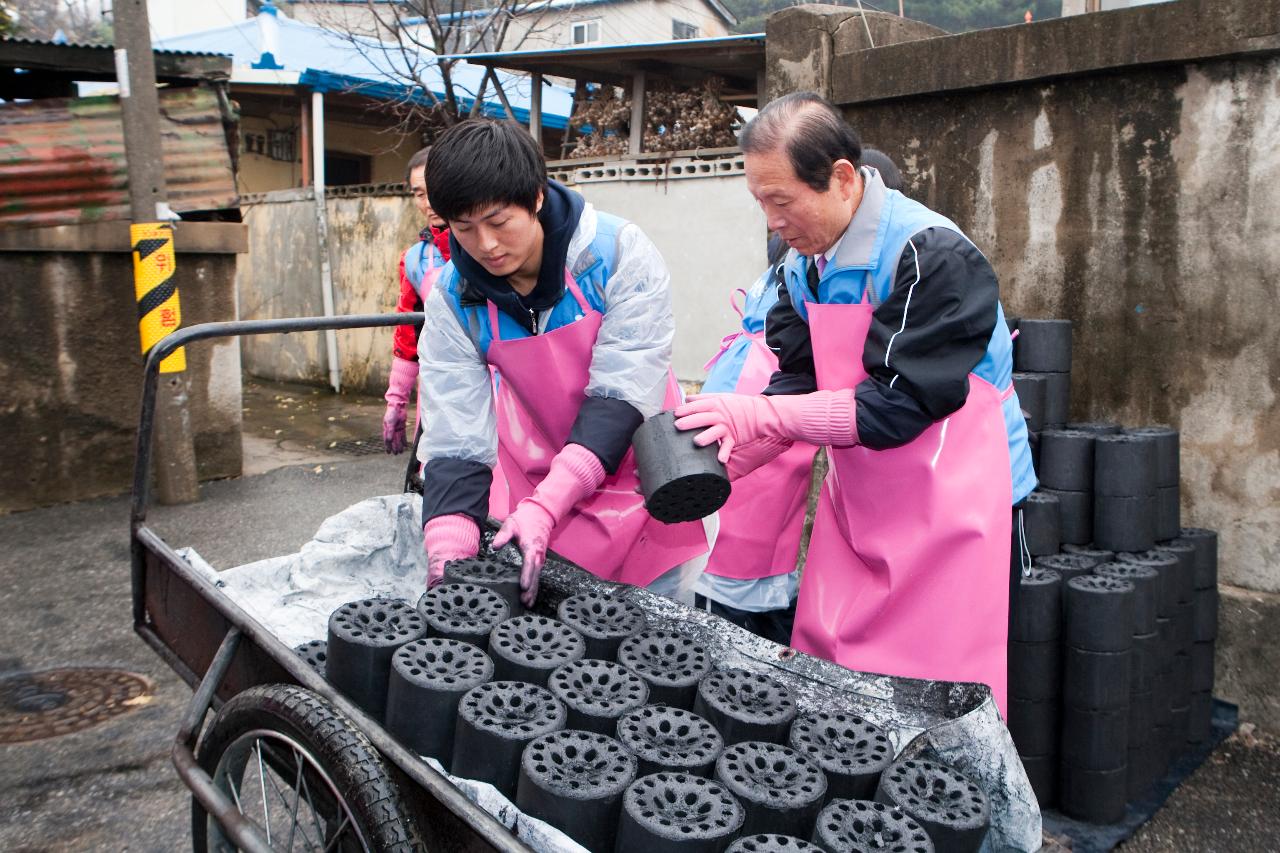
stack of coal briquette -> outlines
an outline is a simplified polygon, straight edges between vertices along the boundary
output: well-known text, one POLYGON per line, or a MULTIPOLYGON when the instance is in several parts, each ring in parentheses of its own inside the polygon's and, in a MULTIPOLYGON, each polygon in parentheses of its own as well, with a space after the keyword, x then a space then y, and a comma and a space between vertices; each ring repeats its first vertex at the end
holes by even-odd
POLYGON ((1059 804, 1069 815, 1094 822, 1113 822, 1123 816, 1125 801, 1143 794, 1183 752, 1209 738, 1217 622, 1217 537, 1215 531, 1180 527, 1180 435, 1168 425, 1128 428, 1112 422, 1070 422, 1071 321, 1014 319, 1014 384, 1027 422, 1039 486, 1024 504, 1025 539, 1037 571, 1023 577, 1010 647, 1010 729, 1042 805, 1059 804), (1047 573, 1057 574, 1062 604, 1061 629, 1047 625, 1043 603, 1047 573), (1056 659, 1040 645, 1050 636, 1061 636, 1056 659), (1118 624, 1115 608, 1131 613, 1128 624, 1118 624), (1058 678, 1057 690, 1046 682, 1058 678))

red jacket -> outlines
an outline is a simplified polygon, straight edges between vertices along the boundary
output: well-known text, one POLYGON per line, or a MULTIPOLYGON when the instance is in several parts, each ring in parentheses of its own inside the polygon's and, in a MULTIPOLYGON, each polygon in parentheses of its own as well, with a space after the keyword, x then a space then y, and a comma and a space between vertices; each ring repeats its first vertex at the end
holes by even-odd
MULTIPOLYGON (((400 291, 396 311, 400 313, 422 312, 424 303, 407 276, 405 258, 408 252, 418 249, 418 245, 414 244, 401 253, 398 264, 398 276, 400 291)), ((417 340, 422 328, 420 324, 395 326, 393 336, 393 353, 395 357, 411 361, 417 361, 417 340)), ((441 257, 447 262, 450 258, 448 229, 440 229, 424 228, 420 235, 420 241, 432 240, 441 257)))

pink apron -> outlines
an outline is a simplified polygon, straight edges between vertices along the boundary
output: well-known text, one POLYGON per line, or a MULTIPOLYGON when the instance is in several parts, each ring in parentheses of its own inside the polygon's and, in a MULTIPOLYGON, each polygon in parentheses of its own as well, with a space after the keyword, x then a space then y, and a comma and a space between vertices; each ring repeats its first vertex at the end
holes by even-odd
MULTIPOLYGON (((778 458, 736 481, 727 502, 719 511, 720 528, 706 568, 707 573, 745 581, 794 572, 798 556, 816 446, 798 442, 778 458)), ((703 367, 708 371, 740 335, 752 341, 733 393, 758 395, 766 388, 778 365, 777 357, 766 345, 764 332, 749 332, 744 329, 723 338, 719 352, 703 367)), ((743 311, 731 300, 731 304, 741 317, 743 311)))
MULTIPOLYGON (((924 679, 980 682, 989 685, 1001 713, 1005 713, 1011 510, 1008 441, 1001 409, 1002 392, 972 373, 967 401, 958 412, 930 426, 912 442, 895 449, 829 448, 830 470, 821 495, 801 584, 792 643, 795 648, 857 670, 924 679)), ((850 389, 867 377, 861 358, 874 306, 867 304, 807 304, 819 389, 850 389)))
MULTIPOLYGON (((507 481, 500 461, 494 468, 489 498, 489 515, 500 519, 505 518, 510 512, 513 505, 510 501, 507 481)), ((425 271, 420 287, 420 298, 424 304, 433 287, 444 267, 444 265, 433 267, 425 271)), ((416 418, 415 433, 418 425, 424 424, 423 415, 422 396, 418 393, 416 403, 416 418)), ((496 388, 498 379, 491 368, 491 380, 496 388)), ((419 464, 418 471, 420 477, 423 466, 419 464)))
MULTIPOLYGON (((507 477, 511 507, 534 492, 568 438, 585 395, 592 352, 604 316, 589 305, 573 277, 566 273, 566 284, 584 315, 570 324, 530 337, 501 340, 497 306, 487 303, 493 337, 486 360, 499 373, 497 400, 500 467, 507 477)), ((667 525, 655 521, 644 508, 632 451, 628 451, 616 473, 608 478, 594 495, 579 503, 553 532, 549 548, 606 580, 645 586, 667 570, 707 552, 706 536, 702 522, 667 525)), ((665 406, 674 407, 680 399, 679 387, 669 375, 665 406)))

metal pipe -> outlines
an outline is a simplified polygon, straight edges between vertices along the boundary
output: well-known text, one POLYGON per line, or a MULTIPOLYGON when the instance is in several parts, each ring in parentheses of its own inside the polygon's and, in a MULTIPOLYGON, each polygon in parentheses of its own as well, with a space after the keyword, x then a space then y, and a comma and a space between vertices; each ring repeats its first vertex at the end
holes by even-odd
MULTIPOLYGON (((322 92, 316 90, 312 95, 312 164, 317 223, 317 236, 320 261, 321 291, 324 317, 335 317, 335 304, 329 251, 325 189, 326 175, 324 157, 324 97, 322 92)), ((341 391, 340 361, 336 333, 331 328, 324 333, 330 385, 336 393, 341 391)))
POLYGON ((179 745, 193 747, 200 731, 218 686, 222 681, 238 648, 242 633, 239 629, 233 626, 225 636, 199 685, 196 690, 180 724, 176 740, 179 745))
POLYGON ((257 829, 214 784, 209 776, 198 764, 190 748, 175 742, 171 757, 179 776, 204 809, 217 820, 239 850, 251 853, 275 853, 272 847, 262 838, 257 829))
POLYGON ((242 850, 270 853, 271 847, 263 840, 256 827, 214 783, 206 770, 200 766, 194 754, 194 746, 218 687, 225 675, 237 651, 242 634, 234 625, 226 634, 197 689, 180 724, 171 754, 172 761, 180 776, 200 803, 242 850))

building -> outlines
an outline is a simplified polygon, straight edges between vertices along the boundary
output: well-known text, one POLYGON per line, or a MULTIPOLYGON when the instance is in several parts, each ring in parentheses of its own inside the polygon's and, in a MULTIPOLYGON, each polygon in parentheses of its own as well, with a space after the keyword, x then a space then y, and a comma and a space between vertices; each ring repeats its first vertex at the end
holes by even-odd
MULTIPOLYGON (((457 51, 490 50, 522 51, 581 46, 648 43, 663 41, 727 36, 738 19, 718 0, 547 0, 518 6, 501 45, 494 46, 486 37, 488 16, 494 13, 490 10, 477 10, 439 16, 442 24, 455 23, 463 30, 457 51)), ((422 18, 406 18, 403 25, 410 29, 426 27, 422 18)), ((511 7, 502 8, 502 14, 512 13, 511 7)))
MULTIPOLYGON (((324 181, 331 186, 401 182, 408 157, 424 143, 421 134, 404 124, 400 107, 407 103, 425 105, 444 96, 445 87, 434 55, 426 51, 408 52, 391 43, 332 30, 285 17, 270 3, 264 3, 256 16, 240 22, 154 41, 157 49, 225 54, 233 57, 229 92, 240 114, 238 177, 242 195, 311 185, 315 174, 313 150, 323 151, 324 181), (415 86, 409 67, 422 84, 415 86)), ((495 97, 493 85, 485 84, 481 112, 493 116, 509 116, 527 125, 534 102, 530 79, 507 73, 494 73, 508 104, 495 97)), ((559 134, 566 127, 571 105, 570 91, 544 83, 540 95, 541 126, 547 134, 559 134)), ((461 61, 453 66, 454 89, 464 110, 472 106, 488 71, 461 61)))
POLYGON ((1110 11, 1158 3, 1169 2, 1171 0, 1063 0, 1061 13, 1063 17, 1099 11, 1110 11))

